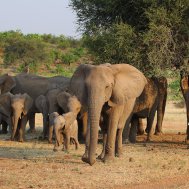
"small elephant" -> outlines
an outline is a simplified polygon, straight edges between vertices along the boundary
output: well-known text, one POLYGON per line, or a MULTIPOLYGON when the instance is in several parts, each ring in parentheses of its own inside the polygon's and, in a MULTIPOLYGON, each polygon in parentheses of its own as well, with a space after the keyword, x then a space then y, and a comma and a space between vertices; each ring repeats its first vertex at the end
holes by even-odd
POLYGON ((187 119, 187 132, 186 130, 187 135, 186 142, 189 143, 189 72, 188 74, 186 70, 181 70, 180 74, 181 78, 180 81, 180 85, 183 96, 185 100, 186 105, 187 119))
MULTIPOLYGON (((81 105, 77 98, 74 96, 73 96, 67 92, 61 92, 59 93, 58 93, 56 97, 56 101, 59 107, 61 108, 64 113, 71 112, 72 112, 76 119, 77 117, 77 116, 81 109, 81 105)), ((53 127, 53 125, 51 121, 49 121, 49 143, 52 143, 53 127)), ((57 113, 61 114, 60 112, 57 113)))
POLYGON ((63 143, 66 151, 69 151, 70 141, 71 138, 73 140, 75 144, 75 148, 78 149, 79 145, 78 138, 78 124, 75 116, 73 112, 69 112, 65 114, 61 115, 60 115, 56 112, 55 112, 50 115, 50 119, 53 123, 55 134, 56 139, 56 143, 54 147, 54 151, 57 151, 59 146, 63 143))
POLYGON ((43 138, 45 139, 47 137, 49 129, 49 114, 53 113, 54 112, 58 112, 60 114, 64 113, 62 109, 58 104, 57 100, 57 96, 60 92, 64 91, 56 87, 56 89, 49 90, 45 95, 41 95, 37 97, 35 101, 35 105, 40 113, 42 113, 43 117, 43 138))
POLYGON ((18 141, 23 142, 24 138, 25 127, 28 119, 27 116, 28 113, 33 104, 33 99, 27 94, 26 93, 22 94, 18 94, 14 95, 8 92, 9 93, 2 94, 0 97, 0 113, 4 115, 3 116, 7 118, 7 123, 11 126, 12 126, 11 136, 11 140, 14 140, 16 135, 18 135, 18 141))

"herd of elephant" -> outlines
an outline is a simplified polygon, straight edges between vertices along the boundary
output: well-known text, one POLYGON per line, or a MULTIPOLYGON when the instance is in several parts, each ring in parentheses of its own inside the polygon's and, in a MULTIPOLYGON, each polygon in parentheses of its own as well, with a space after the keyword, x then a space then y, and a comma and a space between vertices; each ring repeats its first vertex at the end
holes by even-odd
MULTIPOLYGON (((157 121, 155 131, 156 135, 162 134, 162 124, 165 110, 167 95, 167 79, 164 77, 155 77, 147 78, 139 70, 132 66, 127 64, 107 64, 95 65, 81 64, 76 70, 71 78, 61 76, 57 76, 48 78, 27 73, 22 73, 15 76, 11 76, 7 74, 0 76, 0 122, 2 126, 1 133, 6 133, 8 125, 11 133, 11 140, 16 140, 23 142, 25 138, 25 127, 28 120, 31 132, 35 131, 35 113, 42 113, 43 117, 43 137, 48 139, 51 144, 54 133, 56 142, 55 141, 54 151, 58 150, 59 146, 63 145, 64 150, 69 150, 70 143, 75 144, 76 149, 79 147, 78 136, 85 138, 85 151, 82 160, 92 166, 96 160, 96 151, 98 140, 99 126, 103 135, 103 148, 101 154, 97 157, 105 162, 110 161, 116 156, 120 157, 122 153, 122 144, 128 141, 135 142, 137 133, 142 135, 144 131, 141 118, 147 118, 147 125, 145 131, 147 134, 147 140, 151 140, 154 130, 152 126, 157 111, 157 121)), ((181 73, 181 89, 186 103, 187 113, 187 136, 186 141, 189 142, 189 74, 183 70, 181 73)))

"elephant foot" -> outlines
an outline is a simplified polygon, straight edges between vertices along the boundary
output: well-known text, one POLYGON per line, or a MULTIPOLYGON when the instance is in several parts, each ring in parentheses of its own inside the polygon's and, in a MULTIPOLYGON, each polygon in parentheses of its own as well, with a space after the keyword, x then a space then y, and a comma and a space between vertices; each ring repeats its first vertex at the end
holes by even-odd
POLYGON ((136 143, 136 138, 134 137, 130 137, 132 138, 129 138, 130 143, 136 143))
POLYGON ((119 158, 122 157, 123 154, 122 151, 119 151, 115 153, 115 156, 119 158))
POLYGON ((48 143, 51 144, 52 144, 52 140, 48 140, 48 143))
POLYGON ((152 137, 147 137, 146 142, 152 142, 152 137))
POLYGON ((24 142, 23 138, 21 138, 17 141, 20 142, 24 142))
POLYGON ((112 155, 105 155, 103 159, 103 162, 106 163, 110 163, 114 161, 114 156, 112 155))
POLYGON ((65 148, 63 151, 68 154, 70 153, 69 150, 65 150, 65 148))
POLYGON ((122 143, 125 144, 129 144, 131 142, 127 139, 124 139, 122 143))
POLYGON ((53 151, 56 152, 59 150, 56 148, 54 148, 53 151))
POLYGON ((27 133, 36 133, 36 132, 35 128, 31 129, 30 127, 27 131, 27 133))
POLYGON ((149 133, 149 129, 145 129, 145 132, 148 133, 149 133))
POLYGON ((104 154, 102 152, 97 158, 97 159, 102 160, 103 160, 104 156, 104 154))
POLYGON ((186 138, 185 143, 189 145, 189 139, 186 138))
POLYGON ((163 132, 159 132, 157 131, 156 130, 155 135, 160 136, 164 135, 163 134, 163 132))
POLYGON ((82 161, 86 163, 88 163, 88 156, 85 152, 82 157, 82 161))
POLYGON ((138 130, 137 135, 143 135, 144 134, 144 130, 140 131, 139 132, 138 130))

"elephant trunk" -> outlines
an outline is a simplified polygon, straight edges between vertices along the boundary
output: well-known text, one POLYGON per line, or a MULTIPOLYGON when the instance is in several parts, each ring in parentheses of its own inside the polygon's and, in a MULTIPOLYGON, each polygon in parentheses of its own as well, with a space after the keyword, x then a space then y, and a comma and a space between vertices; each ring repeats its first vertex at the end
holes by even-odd
POLYGON ((14 140, 15 135, 17 130, 18 124, 19 119, 21 115, 21 113, 15 113, 12 118, 13 125, 12 123, 13 127, 11 136, 11 140, 14 140))
POLYGON ((49 138, 48 139, 49 143, 52 143, 53 133, 53 124, 49 123, 49 138))
POLYGON ((91 166, 92 165, 94 164, 96 160, 96 156, 95 155, 97 146, 98 138, 98 130, 99 126, 100 114, 102 109, 103 103, 98 99, 92 98, 92 97, 94 94, 92 93, 93 95, 89 95, 89 103, 88 101, 89 107, 88 111, 89 115, 90 133, 90 143, 89 147, 88 162, 91 166))

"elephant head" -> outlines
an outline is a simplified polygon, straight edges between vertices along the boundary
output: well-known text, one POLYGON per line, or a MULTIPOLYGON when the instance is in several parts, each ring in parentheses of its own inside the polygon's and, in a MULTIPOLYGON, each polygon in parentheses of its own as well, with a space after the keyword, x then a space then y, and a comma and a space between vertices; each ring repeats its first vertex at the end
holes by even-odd
POLYGON ((71 93, 66 92, 62 92, 58 94, 57 99, 58 104, 64 111, 65 112, 73 112, 75 115, 76 117, 79 112, 81 108, 81 104, 77 98, 76 96, 69 94, 71 93))
POLYGON ((127 64, 116 64, 114 65, 107 64, 103 65, 96 66, 92 65, 80 65, 75 72, 72 77, 70 83, 70 89, 73 93, 78 99, 82 105, 88 108, 88 122, 90 126, 90 142, 88 158, 88 163, 92 165, 95 161, 95 153, 97 144, 98 136, 98 130, 101 111, 104 104, 106 101, 111 106, 116 106, 125 104, 126 102, 139 96, 142 92, 146 83, 146 79, 142 73, 139 70, 132 66, 127 64))
POLYGON ((13 126, 11 138, 13 140, 15 136, 18 124, 19 118, 23 118, 22 117, 27 115, 28 112, 32 106, 33 102, 33 100, 28 94, 24 93, 25 94, 21 94, 11 95, 10 102, 11 107, 12 111, 12 118, 13 126))
POLYGON ((1 91, 0 93, 3 94, 7 92, 10 92, 16 85, 16 81, 15 83, 14 77, 11 76, 7 74, 5 74, 1 76, 0 79, 0 91, 1 91))
POLYGON ((63 113, 61 109, 58 104, 57 99, 58 94, 62 91, 61 89, 57 88, 55 89, 53 89, 49 91, 46 93, 46 97, 48 105, 48 112, 49 114, 54 112, 56 111, 60 113, 63 113))

